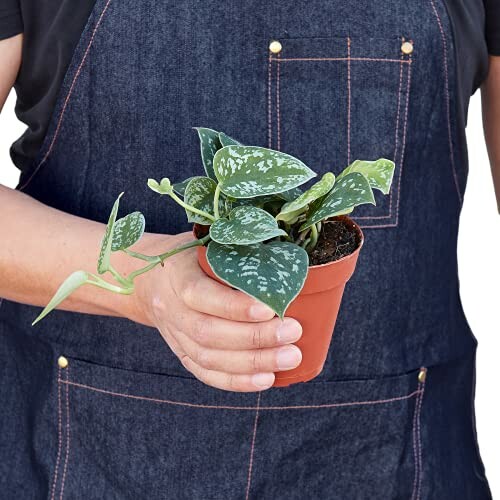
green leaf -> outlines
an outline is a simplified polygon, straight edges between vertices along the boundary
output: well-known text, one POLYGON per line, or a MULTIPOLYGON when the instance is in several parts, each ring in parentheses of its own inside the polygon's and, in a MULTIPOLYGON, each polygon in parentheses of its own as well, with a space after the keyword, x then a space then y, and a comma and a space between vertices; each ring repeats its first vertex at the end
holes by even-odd
POLYGON ((284 192, 303 184, 317 175, 297 158, 281 152, 255 146, 225 146, 214 155, 214 169, 222 191, 227 195, 236 198, 252 198, 260 196, 284 192))
POLYGON ((226 134, 222 132, 219 132, 219 139, 222 146, 223 147, 231 145, 242 145, 240 142, 234 139, 226 134))
POLYGON ((111 251, 114 252, 126 249, 135 244, 143 235, 145 227, 145 219, 142 213, 136 211, 116 221, 113 232, 111 251))
MULTIPOLYGON (((185 188, 184 199, 185 203, 197 209, 202 210, 210 214, 214 214, 214 197, 217 184, 215 181, 207 177, 199 176, 191 179, 185 188)), ((213 221, 201 215, 195 213, 186 209, 186 212, 189 222, 206 225, 210 225, 213 221)), ((219 198, 219 210, 222 214, 224 210, 224 201, 219 198)))
POLYGON ((88 278, 88 274, 83 271, 76 271, 69 276, 61 285, 47 305, 39 315, 33 322, 32 325, 36 324, 46 316, 60 304, 72 293, 81 286, 87 282, 88 278))
POLYGON ((209 128, 199 127, 194 127, 198 133, 200 141, 200 148, 202 160, 207 176, 215 180, 215 177, 213 163, 215 153, 223 147, 219 138, 219 132, 209 128))
POLYGON ((348 174, 338 181, 327 196, 312 207, 307 219, 299 230, 303 231, 314 224, 323 220, 334 216, 346 214, 351 212, 353 208, 359 205, 369 203, 375 205, 375 201, 371 187, 366 177, 362 174, 358 172, 353 172, 348 174))
POLYGON ((247 246, 233 245, 222 245, 213 241, 208 244, 207 257, 208 263, 215 274, 223 281, 235 288, 240 290, 267 305, 282 318, 287 308, 303 287, 308 271, 308 256, 305 250, 295 244, 284 242, 261 243, 247 246))
POLYGON ((278 220, 282 220, 286 222, 291 221, 306 210, 309 205, 318 199, 324 196, 333 188, 335 181, 335 177, 333 173, 327 172, 329 173, 324 174, 321 180, 316 183, 309 189, 293 201, 287 203, 281 207, 281 211, 276 218, 278 220))
POLYGON ((112 247, 112 238, 113 230, 118 212, 119 204, 120 199, 123 194, 122 192, 118 197, 113 206, 102 242, 97 266, 97 270, 99 274, 102 274, 109 270, 111 249, 112 247))
POLYGON ((302 191, 298 186, 287 191, 280 193, 277 194, 278 197, 287 202, 293 201, 294 200, 299 197, 302 193, 302 191))
POLYGON ((278 227, 276 220, 267 212, 259 208, 250 206, 248 207, 238 207, 231 211, 229 215, 229 219, 219 219, 213 223, 210 229, 210 235, 212 240, 222 244, 246 245, 253 244, 271 239, 280 236, 288 234, 278 227))
POLYGON ((190 180, 191 180, 195 177, 190 177, 181 182, 173 184, 172 187, 175 192, 181 196, 184 196, 185 192, 185 190, 190 180))
POLYGON ((166 194, 170 194, 172 192, 173 188, 168 178, 163 178, 159 183, 155 180, 150 178, 147 183, 148 187, 152 190, 162 195, 166 194))
POLYGON ((395 170, 395 164, 391 161, 383 158, 375 161, 368 161, 356 160, 341 173, 338 177, 339 180, 348 174, 354 172, 360 172, 367 178, 372 188, 380 190, 383 194, 389 194, 395 170))

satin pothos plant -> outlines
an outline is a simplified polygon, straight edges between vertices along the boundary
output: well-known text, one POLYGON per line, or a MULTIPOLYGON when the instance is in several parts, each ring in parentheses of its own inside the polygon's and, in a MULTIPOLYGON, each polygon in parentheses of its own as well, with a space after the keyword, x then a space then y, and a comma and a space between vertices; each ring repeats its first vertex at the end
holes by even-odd
POLYGON ((203 245, 207 246, 207 260, 214 273, 220 280, 266 304, 281 317, 303 287, 308 271, 310 253, 314 250, 324 221, 335 216, 350 214, 357 205, 375 203, 373 188, 388 194, 393 178, 394 164, 391 160, 356 161, 336 176, 331 172, 325 173, 321 179, 303 191, 299 188, 318 175, 300 160, 286 153, 261 147, 243 145, 222 132, 206 128, 196 128, 200 138, 201 154, 205 175, 192 177, 174 185, 168 178, 148 180, 148 187, 160 195, 171 199, 185 209, 188 222, 206 226, 206 235, 162 254, 153 256, 143 255, 130 249, 144 234, 145 218, 141 212, 133 212, 117 220, 121 194, 115 202, 110 214, 97 263, 97 272, 76 271, 66 279, 33 324, 39 321, 82 285, 96 286, 119 294, 133 294, 135 278, 157 266, 173 255, 190 248, 203 245), (131 257, 145 262, 145 266, 123 277, 111 264, 110 257, 113 252, 123 252, 131 257), (103 280, 104 274, 109 274, 114 282, 103 280))

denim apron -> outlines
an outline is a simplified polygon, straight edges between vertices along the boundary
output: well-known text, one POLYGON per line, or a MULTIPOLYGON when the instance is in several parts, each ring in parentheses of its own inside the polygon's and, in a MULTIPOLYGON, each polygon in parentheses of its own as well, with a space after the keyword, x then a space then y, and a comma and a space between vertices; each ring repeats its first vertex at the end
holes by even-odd
POLYGON ((367 238, 357 270, 347 287, 327 362, 321 376, 309 383, 257 393, 229 393, 205 386, 186 371, 156 330, 126 320, 56 311, 34 329, 29 325, 41 309, 4 300, 0 313, 1 427, 0 496, 6 499, 372 499, 442 499, 481 500, 491 498, 476 442, 474 415, 474 360, 476 343, 464 316, 459 297, 456 249, 459 215, 468 171, 463 129, 458 126, 455 52, 450 22, 441 0, 385 1, 258 0, 241 2, 224 0, 97 0, 67 73, 45 142, 31 170, 23 174, 19 188, 43 203, 86 218, 104 222, 117 195, 123 190, 122 214, 138 209, 145 213, 149 232, 176 233, 189 230, 183 210, 148 191, 145 179, 167 176, 177 181, 202 172, 194 126, 218 128, 248 144, 263 145, 296 155, 317 171, 339 171, 355 159, 394 158, 397 168, 391 194, 355 211, 367 238), (280 40, 283 49, 276 54, 268 49, 271 40, 280 40), (69 361, 59 368, 61 354, 69 361))

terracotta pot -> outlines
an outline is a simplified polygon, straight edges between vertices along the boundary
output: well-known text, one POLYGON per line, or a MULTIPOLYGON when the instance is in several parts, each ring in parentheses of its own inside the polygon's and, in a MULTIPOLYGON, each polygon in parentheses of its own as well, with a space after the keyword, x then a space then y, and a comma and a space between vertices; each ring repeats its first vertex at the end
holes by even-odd
MULTIPOLYGON (((358 233, 360 243, 357 249, 351 254, 339 260, 322 265, 309 267, 309 271, 303 289, 290 305, 286 312, 286 316, 294 318, 301 323, 303 330, 303 335, 295 344, 301 349, 303 358, 301 364, 295 369, 276 373, 275 387, 284 387, 295 383, 308 381, 314 378, 322 371, 328 352, 344 290, 345 285, 352 275, 355 269, 359 253, 363 244, 363 232, 349 217, 343 216, 340 218, 352 225, 358 233)), ((222 283, 214 274, 209 265, 206 258, 206 247, 198 247, 198 258, 201 268, 212 278, 222 283)), ((199 238, 203 233, 203 228, 195 227, 194 232, 199 238)))

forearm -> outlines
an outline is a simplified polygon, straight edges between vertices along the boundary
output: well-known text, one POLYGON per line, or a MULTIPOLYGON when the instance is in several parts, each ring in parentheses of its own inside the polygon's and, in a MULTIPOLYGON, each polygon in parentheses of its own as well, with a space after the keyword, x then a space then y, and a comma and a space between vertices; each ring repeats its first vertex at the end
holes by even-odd
POLYGON ((500 57, 490 57, 490 68, 488 77, 482 88, 483 115, 485 135, 491 166, 498 208, 500 213, 500 57))
MULTIPOLYGON (((0 234, 2 235, 0 249, 0 297, 24 303, 41 306, 46 305, 58 287, 72 272, 80 269, 86 271, 95 272, 101 242, 106 225, 67 214, 46 206, 22 193, 0 186, 0 234)), ((62 309, 87 313, 129 317, 134 318, 134 297, 116 294, 91 286, 83 286, 61 304, 62 309)), ((140 252, 156 251, 160 253, 169 248, 169 236, 145 234, 142 241, 133 248, 140 252)), ((118 252, 112 256, 113 267, 125 274, 144 266, 142 262, 118 252)))

